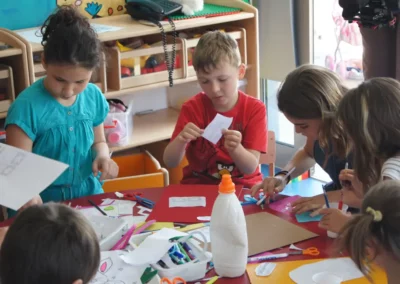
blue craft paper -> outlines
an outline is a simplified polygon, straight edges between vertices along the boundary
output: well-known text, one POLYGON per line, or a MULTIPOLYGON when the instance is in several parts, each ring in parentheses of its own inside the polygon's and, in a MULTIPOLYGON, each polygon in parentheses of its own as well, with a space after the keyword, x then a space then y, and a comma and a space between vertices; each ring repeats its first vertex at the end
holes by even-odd
POLYGON ((297 222, 301 223, 312 222, 316 222, 321 220, 322 216, 323 215, 317 215, 314 217, 312 217, 310 216, 311 212, 305 212, 301 214, 298 214, 294 215, 296 216, 297 222))

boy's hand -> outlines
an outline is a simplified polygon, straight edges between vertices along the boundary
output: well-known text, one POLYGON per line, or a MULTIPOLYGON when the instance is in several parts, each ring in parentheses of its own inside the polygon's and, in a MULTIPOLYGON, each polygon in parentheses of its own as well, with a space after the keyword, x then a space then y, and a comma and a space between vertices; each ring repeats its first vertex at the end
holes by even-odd
POLYGON ((242 134, 238 131, 234 130, 229 130, 223 129, 222 132, 223 135, 225 140, 224 143, 224 147, 229 151, 227 152, 232 152, 240 145, 241 145, 242 138, 242 134))
POLYGON ((328 230, 335 233, 338 233, 343 227, 351 218, 351 215, 344 212, 338 209, 332 208, 325 208, 319 211, 320 214, 324 215, 321 220, 319 224, 320 228, 328 230))
POLYGON ((98 157, 93 161, 92 168, 93 173, 95 177, 98 175, 99 170, 101 173, 100 181, 102 181, 108 179, 112 179, 118 176, 119 168, 118 166, 111 158, 107 157, 98 157))
POLYGON ((177 139, 183 143, 188 143, 193 140, 195 140, 203 134, 204 130, 202 129, 201 129, 193 123, 191 122, 189 122, 180 133, 177 137, 177 139))

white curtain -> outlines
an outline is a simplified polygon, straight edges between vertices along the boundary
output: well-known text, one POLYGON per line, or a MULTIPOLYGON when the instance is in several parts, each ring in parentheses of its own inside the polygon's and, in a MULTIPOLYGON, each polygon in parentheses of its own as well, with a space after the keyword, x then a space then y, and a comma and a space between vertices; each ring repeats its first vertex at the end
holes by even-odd
POLYGON ((312 17, 312 4, 313 0, 254 0, 253 3, 258 9, 259 13, 259 20, 260 44, 259 48, 260 52, 260 74, 261 78, 278 81, 282 81, 288 73, 299 65, 306 63, 312 63, 313 32, 312 17))

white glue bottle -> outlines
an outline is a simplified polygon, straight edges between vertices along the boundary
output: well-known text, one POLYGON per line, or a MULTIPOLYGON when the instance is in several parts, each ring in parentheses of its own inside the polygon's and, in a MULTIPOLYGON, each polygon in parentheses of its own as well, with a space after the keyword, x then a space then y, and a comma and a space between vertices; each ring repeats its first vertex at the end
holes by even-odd
POLYGON ((246 269, 248 253, 248 242, 245 217, 241 204, 235 193, 235 184, 233 183, 230 175, 223 175, 219 188, 219 195, 214 203, 211 218, 210 230, 211 246, 213 261, 216 273, 220 276, 227 277, 238 277, 244 274, 246 269))

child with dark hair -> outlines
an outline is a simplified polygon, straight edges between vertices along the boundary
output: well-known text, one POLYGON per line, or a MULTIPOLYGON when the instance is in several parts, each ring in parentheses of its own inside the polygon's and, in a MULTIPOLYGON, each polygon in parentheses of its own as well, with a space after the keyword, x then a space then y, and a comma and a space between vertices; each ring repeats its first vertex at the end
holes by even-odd
POLYGON ((399 272, 400 266, 400 198, 400 181, 388 180, 379 183, 372 187, 365 196, 362 205, 361 214, 355 215, 353 219, 347 223, 339 235, 339 250, 347 250, 355 263, 364 274, 368 275, 370 269, 369 264, 372 259, 386 271, 388 279, 388 284, 400 283, 400 276, 399 272))
POLYGON ((87 20, 72 7, 63 6, 56 13, 49 16, 42 28, 44 51, 42 57, 42 64, 47 73, 45 78, 37 81, 19 95, 8 111, 6 122, 6 140, 7 144, 68 164, 69 168, 54 182, 40 194, 43 201, 61 201, 88 195, 103 193, 101 180, 117 177, 119 167, 110 159, 104 133, 103 122, 109 110, 105 98, 97 86, 89 82, 93 71, 101 62, 101 44, 87 20), (101 178, 96 177, 101 171, 101 178))
POLYGON ((46 283, 69 284, 86 284, 93 278, 98 268, 100 260, 100 249, 96 233, 83 215, 77 211, 65 205, 53 203, 31 206, 20 213, 8 230, 0 250, 0 283, 5 284, 39 284, 46 283))

